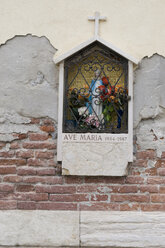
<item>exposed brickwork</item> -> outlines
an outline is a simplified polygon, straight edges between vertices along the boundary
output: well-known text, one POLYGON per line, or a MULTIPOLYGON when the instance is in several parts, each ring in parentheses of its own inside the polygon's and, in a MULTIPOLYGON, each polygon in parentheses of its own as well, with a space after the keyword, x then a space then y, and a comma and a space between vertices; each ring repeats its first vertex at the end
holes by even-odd
POLYGON ((138 151, 136 155, 136 159, 130 166, 128 176, 124 177, 89 177, 61 176, 61 165, 56 163, 56 142, 55 135, 56 129, 53 121, 49 119, 35 119, 34 117, 28 125, 37 125, 39 133, 30 132, 26 134, 13 133, 14 140, 9 145, 4 142, 0 142, 0 209, 21 209, 62 210, 102 210, 125 211, 165 211, 165 152, 163 152, 161 158, 157 158, 155 150, 138 151))

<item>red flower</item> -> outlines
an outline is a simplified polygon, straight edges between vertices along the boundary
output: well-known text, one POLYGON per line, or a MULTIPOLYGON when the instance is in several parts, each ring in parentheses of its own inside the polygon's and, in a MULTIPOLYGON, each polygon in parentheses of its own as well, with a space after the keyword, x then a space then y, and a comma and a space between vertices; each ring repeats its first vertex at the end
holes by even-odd
POLYGON ((111 94, 111 89, 107 89, 104 85, 100 85, 98 88, 100 89, 100 98, 103 100, 105 100, 108 96, 109 95, 111 94))
POLYGON ((103 76, 102 81, 105 86, 107 86, 109 82, 109 77, 104 77, 103 76))

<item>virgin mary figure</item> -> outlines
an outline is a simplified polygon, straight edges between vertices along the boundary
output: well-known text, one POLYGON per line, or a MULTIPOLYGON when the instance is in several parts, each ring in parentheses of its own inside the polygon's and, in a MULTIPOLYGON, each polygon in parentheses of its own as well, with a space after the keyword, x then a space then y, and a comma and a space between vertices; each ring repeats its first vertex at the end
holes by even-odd
POLYGON ((99 101, 99 94, 100 96, 99 86, 103 85, 102 81, 100 77, 100 71, 98 68, 95 72, 95 76, 90 85, 91 94, 89 98, 89 99, 91 103, 91 105, 89 107, 89 113, 95 115, 100 119, 101 119, 102 113, 102 105, 99 101))

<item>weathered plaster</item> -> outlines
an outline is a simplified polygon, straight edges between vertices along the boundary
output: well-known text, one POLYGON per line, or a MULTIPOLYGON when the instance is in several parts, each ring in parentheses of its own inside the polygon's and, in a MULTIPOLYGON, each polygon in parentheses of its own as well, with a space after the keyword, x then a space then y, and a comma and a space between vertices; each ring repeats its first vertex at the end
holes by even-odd
POLYGON ((25 133, 23 134, 30 132, 41 132, 41 130, 36 126, 37 125, 29 124, 31 121, 31 119, 27 117, 24 117, 18 114, 13 110, 5 109, 1 108, 0 111, 0 141, 7 142, 14 141, 12 140, 18 139, 18 137, 11 134, 14 133, 25 133), (27 124, 29 125, 26 125, 27 124))
POLYGON ((56 50, 50 43, 47 38, 43 37, 39 37, 30 35, 25 36, 16 36, 12 39, 8 41, 0 47, 0 85, 1 83, 0 100, 1 98, 0 108, 7 110, 14 111, 19 114, 24 116, 37 117, 45 117, 47 116, 57 121, 57 92, 58 72, 58 68, 54 64, 52 59, 54 54, 56 50))
POLYGON ((137 138, 137 143, 141 150, 150 149, 157 149, 157 155, 161 157, 161 152, 165 150, 165 99, 164 95, 165 91, 165 58, 157 54, 156 54, 149 58, 147 57, 142 60, 138 68, 135 73, 134 96, 134 125, 135 131, 137 138))

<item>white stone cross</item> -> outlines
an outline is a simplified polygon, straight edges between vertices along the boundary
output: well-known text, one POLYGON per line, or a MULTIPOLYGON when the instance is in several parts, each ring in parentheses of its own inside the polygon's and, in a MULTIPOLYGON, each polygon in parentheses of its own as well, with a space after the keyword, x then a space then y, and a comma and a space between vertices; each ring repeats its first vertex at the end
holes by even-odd
POLYGON ((95 12, 95 16, 93 17, 88 17, 88 20, 91 21, 95 21, 95 36, 96 38, 99 34, 99 21, 106 21, 106 17, 101 17, 99 12, 95 12))

